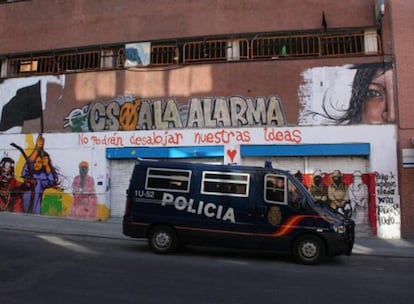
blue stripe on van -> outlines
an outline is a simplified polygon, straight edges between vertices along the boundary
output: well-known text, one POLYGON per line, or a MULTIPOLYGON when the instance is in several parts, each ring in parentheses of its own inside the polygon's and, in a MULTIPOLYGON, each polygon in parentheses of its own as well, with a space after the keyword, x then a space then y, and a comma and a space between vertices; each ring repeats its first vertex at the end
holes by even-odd
POLYGON ((114 148, 106 148, 106 157, 109 159, 122 159, 145 158, 191 158, 214 157, 223 157, 224 153, 224 146, 191 146, 189 147, 136 147, 114 148))
MULTIPOLYGON (((310 144, 288 145, 241 145, 240 152, 242 157, 257 156, 347 156, 366 156, 370 155, 370 143, 351 143, 349 144, 310 144)), ((188 147, 138 147, 106 148, 106 157, 109 159, 122 159, 145 158, 192 158, 215 157, 224 157, 224 146, 190 146, 188 147)))
POLYGON ((241 145, 241 155, 244 156, 366 156, 370 155, 370 143, 351 143, 349 144, 311 144, 289 145, 241 145))

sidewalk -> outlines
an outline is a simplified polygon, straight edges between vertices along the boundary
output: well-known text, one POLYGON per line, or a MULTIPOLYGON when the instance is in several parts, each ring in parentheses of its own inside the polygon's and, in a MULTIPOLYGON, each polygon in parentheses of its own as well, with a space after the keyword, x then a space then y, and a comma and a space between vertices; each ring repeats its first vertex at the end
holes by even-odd
MULTIPOLYGON (((27 214, 20 214, 4 212, 0 212, 0 231, 11 230, 15 230, 37 232, 47 232, 57 234, 111 238, 130 240, 132 239, 122 234, 122 218, 111 218, 104 222, 80 220, 67 218, 51 217, 27 214)), ((353 255, 367 255, 414 258, 414 240, 394 239, 362 238, 357 238, 353 250, 353 255)))

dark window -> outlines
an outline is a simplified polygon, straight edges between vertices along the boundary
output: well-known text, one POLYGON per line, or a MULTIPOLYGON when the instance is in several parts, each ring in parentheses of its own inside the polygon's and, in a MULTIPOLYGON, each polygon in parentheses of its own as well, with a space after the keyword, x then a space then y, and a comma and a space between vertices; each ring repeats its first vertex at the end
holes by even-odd
POLYGON ((162 168, 148 168, 147 173, 146 184, 145 188, 149 190, 159 190, 177 192, 189 192, 190 188, 191 174, 191 170, 185 170, 162 168))
POLYGON ((286 192, 287 194, 286 187, 286 177, 283 175, 267 174, 265 177, 265 186, 264 193, 265 201, 271 203, 287 204, 286 203, 286 192))
POLYGON ((220 195, 234 196, 247 197, 249 193, 249 187, 250 175, 246 173, 217 172, 206 171, 203 172, 201 193, 205 194, 220 195))
POLYGON ((321 40, 322 46, 322 55, 325 56, 351 55, 364 55, 364 45, 365 37, 364 33, 353 33, 355 34, 341 35, 334 35, 322 36, 321 40))

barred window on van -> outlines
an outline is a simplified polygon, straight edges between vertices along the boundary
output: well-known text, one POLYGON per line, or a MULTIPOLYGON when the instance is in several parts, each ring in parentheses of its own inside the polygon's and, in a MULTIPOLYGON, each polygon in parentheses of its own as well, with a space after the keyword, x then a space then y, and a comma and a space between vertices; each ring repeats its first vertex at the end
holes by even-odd
POLYGON ((146 182, 145 189, 150 190, 166 191, 175 192, 189 192, 190 188, 191 174, 191 170, 186 170, 163 168, 147 168, 146 182))
POLYGON ((202 177, 202 182, 201 193, 204 194, 221 195, 230 196, 247 197, 249 194, 249 187, 250 175, 246 173, 219 172, 218 172, 204 171, 202 177))
POLYGON ((268 174, 265 177, 265 184, 264 193, 265 201, 269 203, 286 204, 286 177, 282 175, 268 174))

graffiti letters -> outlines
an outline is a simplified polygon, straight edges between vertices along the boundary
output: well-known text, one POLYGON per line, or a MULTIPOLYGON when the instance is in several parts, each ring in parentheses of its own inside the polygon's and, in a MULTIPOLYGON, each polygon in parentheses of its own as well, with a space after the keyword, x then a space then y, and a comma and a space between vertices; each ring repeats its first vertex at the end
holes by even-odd
POLYGON ((400 215, 400 206, 398 197, 397 192, 397 184, 396 177, 392 172, 389 174, 384 174, 376 173, 376 190, 377 196, 378 218, 379 225, 383 226, 388 225, 398 224, 400 215))
POLYGON ((395 176, 391 173, 390 175, 377 173, 376 175, 376 179, 377 183, 376 182, 377 191, 377 195, 391 195, 395 194, 396 188, 396 180, 395 176))
POLYGON ((153 133, 147 136, 136 136, 135 134, 130 137, 130 144, 138 146, 147 146, 158 145, 162 146, 179 145, 183 139, 183 134, 179 132, 173 132, 165 131, 163 134, 154 132, 153 133))
POLYGON ((270 128, 264 127, 264 138, 266 142, 293 142, 299 144, 302 140, 301 135, 301 131, 298 129, 292 130, 294 131, 286 130, 277 130, 273 128, 270 128))
POLYGON ((194 143, 197 144, 225 144, 229 143, 233 140, 240 142, 250 142, 251 138, 249 131, 229 131, 224 129, 220 129, 222 130, 205 133, 198 133, 198 132, 194 134, 194 143))
POLYGON ((191 98, 187 105, 179 104, 175 99, 159 100, 148 100, 144 101, 135 97, 123 97, 105 104, 101 102, 86 105, 81 108, 73 109, 65 119, 64 128, 70 127, 75 132, 90 131, 94 132, 107 131, 160 130, 179 128, 201 128, 234 127, 264 125, 283 126, 285 121, 281 103, 278 97, 272 95, 268 98, 258 97, 254 99, 237 96, 232 96, 228 98, 221 97, 211 98, 191 98))
POLYGON ((79 145, 86 145, 90 143, 94 145, 115 146, 124 146, 123 142, 123 138, 120 136, 115 132, 110 136, 105 135, 99 136, 94 135, 89 137, 82 134, 79 134, 78 141, 79 145))

